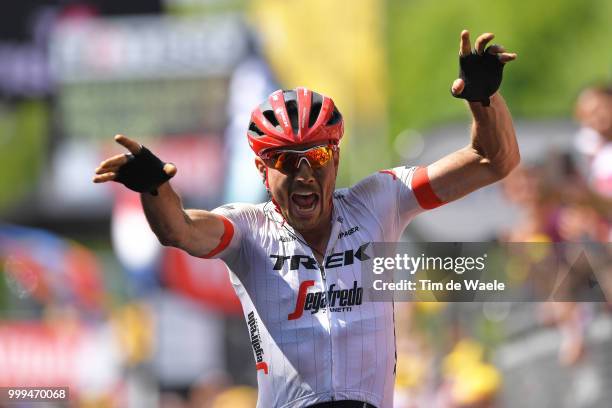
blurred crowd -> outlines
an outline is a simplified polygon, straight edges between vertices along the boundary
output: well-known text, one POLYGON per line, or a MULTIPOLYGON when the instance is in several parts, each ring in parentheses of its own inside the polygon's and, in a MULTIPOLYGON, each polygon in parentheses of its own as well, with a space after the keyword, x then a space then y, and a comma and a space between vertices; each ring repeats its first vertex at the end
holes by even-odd
POLYGON ((575 112, 581 127, 575 139, 575 150, 566 152, 550 151, 547 157, 536 163, 525 163, 515 171, 503 182, 506 198, 523 209, 524 216, 513 230, 502 232, 501 239, 505 241, 524 242, 536 241, 609 242, 611 238, 612 196, 612 88, 602 87, 587 88, 580 95, 577 102, 575 112))
MULTIPOLYGON (((501 183, 504 197, 520 210, 520 218, 511 228, 498 231, 498 241, 502 243, 609 243, 612 239, 612 87, 603 85, 590 87, 582 91, 576 101, 575 116, 580 128, 575 138, 572 150, 558 151, 551 147, 545 156, 534 162, 524 162, 501 183)), ((403 407, 419 407, 428 406, 462 408, 477 408, 505 406, 500 400, 503 384, 502 368, 495 365, 494 356, 501 337, 502 329, 484 330, 477 325, 492 323, 483 313, 469 313, 473 320, 456 319, 462 308, 457 304, 431 303, 410 303, 397 306, 398 348, 397 405, 403 407)), ((560 336, 557 357, 559 370, 577 368, 589 351, 586 335, 595 316, 610 315, 612 303, 608 297, 608 303, 578 302, 551 302, 533 303, 526 307, 534 314, 536 326, 552 328, 560 336)), ((612 265, 608 262, 608 266, 600 276, 612 274, 612 265)), ((607 286, 609 295, 610 282, 600 279, 600 283, 607 286)), ((588 279, 588 275, 580 277, 574 279, 588 279)))

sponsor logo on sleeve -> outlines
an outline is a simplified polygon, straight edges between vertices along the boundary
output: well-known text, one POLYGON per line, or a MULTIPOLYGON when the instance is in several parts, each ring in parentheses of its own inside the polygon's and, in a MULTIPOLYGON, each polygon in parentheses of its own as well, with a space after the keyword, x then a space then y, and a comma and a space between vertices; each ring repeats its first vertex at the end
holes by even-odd
POLYGON ((268 374, 268 366, 264 359, 264 351, 261 345, 261 338, 257 320, 255 314, 252 310, 248 315, 248 323, 250 335, 251 343, 255 355, 256 363, 256 370, 263 370, 266 375, 268 374))

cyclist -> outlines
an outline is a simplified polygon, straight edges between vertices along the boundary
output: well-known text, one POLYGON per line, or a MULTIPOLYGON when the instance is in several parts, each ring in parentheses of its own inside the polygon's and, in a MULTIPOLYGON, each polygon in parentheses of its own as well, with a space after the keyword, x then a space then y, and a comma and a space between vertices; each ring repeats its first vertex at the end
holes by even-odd
POLYGON ((180 199, 167 181, 176 174, 176 166, 161 161, 147 149, 129 138, 119 135, 114 139, 130 151, 129 155, 119 155, 104 161, 96 171, 94 182, 117 181, 141 193, 142 204, 150 225, 162 244, 180 248, 197 257, 223 259, 230 268, 230 278, 242 303, 255 356, 259 390, 258 407, 392 407, 395 371, 395 341, 393 303, 364 302, 360 265, 368 256, 368 243, 398 240, 409 220, 420 212, 454 200, 505 177, 519 162, 519 153, 510 113, 498 90, 504 63, 517 58, 499 45, 485 46, 494 36, 489 33, 479 36, 472 51, 468 32, 463 30, 460 43, 460 78, 453 83, 451 91, 454 96, 468 100, 473 117, 471 141, 469 145, 426 167, 400 167, 375 173, 350 188, 335 190, 335 183, 340 157, 339 143, 343 133, 343 118, 331 99, 305 88, 275 92, 252 113, 247 138, 256 156, 256 164, 270 196, 269 202, 256 205, 231 203, 211 211, 183 209, 180 199))

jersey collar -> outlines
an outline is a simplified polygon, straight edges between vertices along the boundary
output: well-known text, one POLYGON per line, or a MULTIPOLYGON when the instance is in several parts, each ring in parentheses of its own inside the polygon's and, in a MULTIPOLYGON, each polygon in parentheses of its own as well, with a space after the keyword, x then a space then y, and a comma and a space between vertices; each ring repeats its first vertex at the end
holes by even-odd
MULTIPOLYGON (((300 241, 304 243, 306 242, 302 235, 289 224, 283 216, 277 204, 276 204, 273 199, 268 203, 272 203, 265 212, 268 218, 279 225, 279 227, 284 228, 289 232, 299 238, 300 241)), ((331 218, 332 226, 326 250, 326 253, 329 253, 335 245, 337 240, 339 231, 344 220, 339 213, 335 196, 332 194, 332 213, 331 218)))

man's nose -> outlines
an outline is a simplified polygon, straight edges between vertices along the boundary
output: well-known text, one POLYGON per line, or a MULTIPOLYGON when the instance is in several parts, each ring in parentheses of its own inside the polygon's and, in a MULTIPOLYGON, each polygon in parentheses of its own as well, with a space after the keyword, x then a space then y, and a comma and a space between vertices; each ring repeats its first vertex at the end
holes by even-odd
POLYGON ((314 173, 307 158, 301 157, 298 162, 296 171, 295 175, 295 179, 306 182, 314 182, 314 173))

